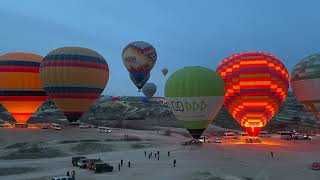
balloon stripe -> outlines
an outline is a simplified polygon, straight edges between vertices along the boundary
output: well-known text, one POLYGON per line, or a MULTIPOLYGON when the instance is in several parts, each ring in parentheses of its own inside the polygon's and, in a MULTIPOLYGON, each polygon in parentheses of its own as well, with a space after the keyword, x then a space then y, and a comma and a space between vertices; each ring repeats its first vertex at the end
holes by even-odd
POLYGON ((45 91, 48 93, 94 93, 101 94, 101 93, 103 90, 103 88, 99 88, 83 87, 72 87, 69 86, 65 87, 45 87, 45 91))
POLYGON ((19 66, 0 66, 0 73, 4 72, 8 73, 8 72, 12 73, 10 72, 18 72, 33 73, 39 73, 39 67, 25 67, 21 66, 23 67, 19 66))
POLYGON ((0 92, 0 96, 46 96, 46 93, 43 91, 9 91, 3 90, 1 91, 0 92))
POLYGON ((100 64, 105 65, 107 64, 105 60, 98 57, 93 56, 81 55, 73 54, 69 53, 71 54, 64 54, 50 55, 50 54, 45 57, 43 61, 46 62, 51 60, 58 61, 62 61, 66 62, 71 60, 71 61, 75 60, 85 62, 89 62, 96 63, 100 64))
POLYGON ((59 66, 63 66, 78 67, 92 68, 99 69, 108 70, 108 68, 107 64, 98 64, 94 62, 85 62, 77 60, 60 61, 52 60, 48 60, 41 65, 43 67, 54 67, 59 68, 59 66))
POLYGON ((52 98, 76 98, 91 99, 96 99, 100 96, 100 92, 99 94, 92 94, 84 93, 86 94, 74 93, 66 94, 62 93, 62 94, 57 93, 53 93, 49 96, 52 98))
POLYGON ((25 66, 29 67, 29 66, 31 67, 35 67, 39 68, 40 64, 40 62, 34 61, 30 61, 14 60, 10 59, 8 60, 1 60, 0 62, 0 66, 6 67, 11 66, 18 66, 27 67, 25 66))

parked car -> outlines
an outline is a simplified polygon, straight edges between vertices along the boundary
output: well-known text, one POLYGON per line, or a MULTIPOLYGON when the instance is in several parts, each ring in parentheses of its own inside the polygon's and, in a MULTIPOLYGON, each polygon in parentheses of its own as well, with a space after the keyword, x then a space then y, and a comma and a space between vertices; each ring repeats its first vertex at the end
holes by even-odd
POLYGON ((318 162, 313 162, 312 165, 311 169, 312 167, 312 170, 320 170, 320 163, 318 162))
POLYGON ((72 162, 73 166, 77 166, 79 160, 84 159, 86 159, 86 157, 82 156, 75 156, 77 157, 72 157, 72 162))
POLYGON ((227 132, 225 133, 224 134, 224 139, 236 139, 237 137, 235 133, 233 132, 227 132))
POLYGON ((81 129, 86 129, 90 128, 90 126, 85 124, 83 124, 78 127, 81 129))
POLYGON ((84 169, 88 167, 88 159, 81 159, 77 161, 77 166, 84 169))
POLYGON ((53 177, 52 180, 72 180, 72 177, 68 176, 55 176, 57 177, 53 177))
POLYGON ((111 172, 113 171, 113 166, 110 165, 106 163, 95 163, 93 167, 93 169, 95 172, 96 173, 111 172))
POLYGON ((52 123, 51 126, 51 128, 57 130, 61 130, 61 129, 60 125, 56 123, 52 123))
POLYGON ((215 143, 222 143, 222 139, 220 138, 215 138, 215 143))
POLYGON ((98 132, 105 133, 111 133, 111 130, 109 128, 105 127, 98 127, 98 132))
POLYGON ((102 161, 99 157, 99 159, 92 159, 88 160, 87 168, 91 169, 89 170, 94 170, 95 164, 98 163, 102 163, 102 161))

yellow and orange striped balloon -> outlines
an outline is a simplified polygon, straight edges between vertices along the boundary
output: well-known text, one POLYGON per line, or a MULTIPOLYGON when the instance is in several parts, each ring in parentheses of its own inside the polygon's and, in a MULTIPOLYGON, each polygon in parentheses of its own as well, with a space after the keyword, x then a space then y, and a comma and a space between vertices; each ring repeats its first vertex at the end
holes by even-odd
POLYGON ((8 53, 0 56, 0 102, 12 115, 18 123, 26 123, 35 111, 44 103, 47 98, 47 96, 44 90, 40 81, 40 76, 39 72, 40 64, 42 60, 42 56, 34 54, 28 53, 8 53))
POLYGON ((40 68, 41 78, 46 92, 54 102, 65 115, 70 122, 75 122, 82 116, 97 99, 106 87, 109 77, 109 70, 108 65, 104 58, 98 53, 90 49, 79 47, 64 47, 53 50, 45 56, 40 68))

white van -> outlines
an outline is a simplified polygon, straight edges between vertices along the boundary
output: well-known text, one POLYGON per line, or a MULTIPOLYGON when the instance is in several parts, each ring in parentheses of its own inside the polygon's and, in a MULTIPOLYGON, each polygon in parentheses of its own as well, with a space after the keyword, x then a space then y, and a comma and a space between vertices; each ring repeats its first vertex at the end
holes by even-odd
POLYGON ((111 133, 111 130, 109 128, 105 127, 98 127, 98 132, 105 133, 111 133))
POLYGON ((56 176, 58 177, 53 177, 52 180, 71 180, 73 179, 69 176, 56 176))
POLYGON ((233 132, 227 132, 225 133, 224 134, 224 139, 236 139, 237 137, 235 133, 233 132))
POLYGON ((51 128, 57 130, 61 130, 61 128, 59 124, 53 123, 51 124, 51 128))

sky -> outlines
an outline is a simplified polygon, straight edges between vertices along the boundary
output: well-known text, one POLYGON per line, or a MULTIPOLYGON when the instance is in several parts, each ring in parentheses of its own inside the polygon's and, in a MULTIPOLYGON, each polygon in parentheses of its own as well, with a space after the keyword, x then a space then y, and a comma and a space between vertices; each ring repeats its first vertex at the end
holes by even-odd
POLYGON ((156 96, 163 96, 165 81, 172 73, 186 66, 203 66, 215 70, 218 63, 225 58, 233 54, 243 51, 264 51, 273 54, 283 61, 290 73, 295 64, 308 55, 320 52, 320 15, 319 10, 320 0, 196 0, 47 0, 0 0, 0 54, 11 52, 27 52, 39 54, 44 56, 55 48, 66 46, 78 46, 85 47, 95 50, 105 57, 110 69, 110 78, 104 94, 113 95, 124 95, 137 96, 141 95, 130 80, 128 73, 122 62, 121 54, 124 47, 132 41, 143 40, 153 45, 157 50, 158 58, 155 66, 151 72, 150 82, 154 82, 158 87, 156 96), (164 66, 170 70, 167 77, 163 77, 161 70, 164 66))

